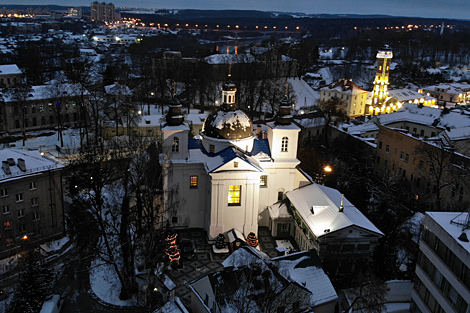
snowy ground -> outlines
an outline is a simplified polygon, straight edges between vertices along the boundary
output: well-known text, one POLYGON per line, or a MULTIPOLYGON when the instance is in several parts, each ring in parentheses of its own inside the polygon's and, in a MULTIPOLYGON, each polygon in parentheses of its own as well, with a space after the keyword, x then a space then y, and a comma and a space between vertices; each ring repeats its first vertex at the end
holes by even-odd
POLYGON ((118 277, 110 264, 103 264, 96 260, 92 264, 92 269, 90 272, 90 285, 93 292, 103 301, 107 303, 119 306, 127 307, 128 306, 133 306, 137 303, 134 299, 128 300, 119 300, 119 294, 121 290, 121 284, 118 277))

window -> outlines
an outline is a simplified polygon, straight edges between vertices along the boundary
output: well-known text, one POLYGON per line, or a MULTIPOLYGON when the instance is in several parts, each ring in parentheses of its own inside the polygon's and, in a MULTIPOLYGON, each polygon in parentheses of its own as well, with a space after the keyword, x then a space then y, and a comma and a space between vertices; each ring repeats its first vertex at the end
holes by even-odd
POLYGON ((16 195, 16 202, 20 202, 24 201, 23 194, 24 193, 19 193, 17 194, 16 195))
POLYGON ((3 214, 5 215, 10 213, 10 210, 8 205, 4 205, 3 208, 3 214))
POLYGON ((1 190, 0 188, 0 193, 1 197, 5 197, 8 196, 8 189, 6 188, 2 188, 1 190))
POLYGON ((5 230, 13 228, 12 227, 12 222, 9 220, 4 222, 4 226, 5 230))
POLYGON ((23 218, 25 215, 25 210, 23 209, 19 209, 17 212, 17 217, 19 218, 23 218))
POLYGON ((229 186, 228 195, 228 205, 240 205, 241 201, 241 185, 231 185, 229 186))
POLYGON ((33 215, 33 221, 37 221, 40 220, 40 216, 38 212, 34 212, 33 215))
POLYGON ((210 145, 210 153, 213 153, 211 154, 215 153, 215 145, 210 145))
POLYGON ((281 147, 281 152, 287 152, 288 150, 288 137, 284 137, 282 138, 281 147))
POLYGON ((37 206, 38 206, 38 199, 39 201, 38 197, 35 197, 31 199, 31 205, 32 207, 37 206))
POLYGON ((260 178, 260 187, 265 188, 267 187, 267 175, 261 175, 260 178))
POLYGON ((30 190, 36 190, 37 188, 36 182, 30 182, 29 186, 30 190))
POLYGON ((174 137, 172 143, 172 152, 174 152, 178 153, 179 151, 179 139, 178 137, 174 137))
POLYGON ((198 176, 190 176, 190 188, 197 188, 198 186, 198 176))
POLYGON ((389 145, 386 145, 385 152, 388 153, 389 153, 390 148, 389 145))

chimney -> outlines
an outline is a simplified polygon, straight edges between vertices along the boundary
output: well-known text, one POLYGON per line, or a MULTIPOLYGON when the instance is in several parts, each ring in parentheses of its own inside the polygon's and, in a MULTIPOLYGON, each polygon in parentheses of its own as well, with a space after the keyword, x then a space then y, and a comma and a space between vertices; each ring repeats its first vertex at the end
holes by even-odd
POLYGON ((9 175, 11 174, 10 165, 9 167, 9 162, 7 161, 2 161, 2 167, 5 173, 5 174, 9 175))
POLYGON ((340 207, 339 208, 339 212, 343 212, 344 208, 343 204, 344 200, 344 194, 340 195, 342 196, 341 201, 340 207))
POLYGON ((18 167, 21 171, 26 172, 25 160, 21 158, 18 158, 18 167))

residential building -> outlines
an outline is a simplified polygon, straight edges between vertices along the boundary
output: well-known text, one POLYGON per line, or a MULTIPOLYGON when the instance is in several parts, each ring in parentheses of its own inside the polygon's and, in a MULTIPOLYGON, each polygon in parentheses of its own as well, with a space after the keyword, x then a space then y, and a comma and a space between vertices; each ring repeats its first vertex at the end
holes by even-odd
POLYGON ((12 87, 21 82, 22 73, 21 71, 16 64, 8 64, 4 65, 0 65, 0 87, 5 88, 7 88, 12 87))
MULTIPOLYGON (((57 85, 48 85, 34 86, 29 90, 20 90, 15 95, 15 91, 4 93, 0 101, 2 105, 0 109, 0 133, 13 133, 23 131, 31 131, 55 127, 59 125, 64 126, 74 126, 79 122, 80 112, 77 99, 81 92, 76 85, 68 84, 59 84, 57 85)), ((86 92, 83 97, 87 102, 88 95, 86 92)))
POLYGON ((425 216, 422 235, 419 246, 419 253, 415 273, 414 284, 411 296, 410 312, 414 313, 423 312, 470 313, 470 244, 469 240, 470 234, 470 217, 468 212, 427 212, 425 216))
POLYGON ((32 151, 12 149, 2 149, 0 153, 0 160, 2 160, 2 170, 0 170, 0 205, 2 209, 0 216, 0 259, 16 254, 27 244, 36 246, 44 242, 64 237, 64 223, 62 194, 61 173, 63 166, 40 155, 39 151, 32 151))
POLYGON ((116 15, 115 7, 113 3, 108 3, 95 1, 91 3, 91 20, 93 21, 106 22, 112 22, 118 19, 116 15))
POLYGON ((196 313, 223 312, 228 308, 235 309, 243 307, 249 302, 250 311, 257 312, 263 310, 267 312, 301 312, 312 311, 322 313, 334 313, 338 297, 327 275, 323 272, 319 258, 314 250, 305 251, 275 258, 268 260, 267 256, 253 248, 245 246, 237 250, 223 262, 224 270, 203 277, 190 284, 191 294, 191 310, 196 313))
POLYGON ((331 275, 346 275, 366 269, 371 260, 373 250, 378 244, 379 239, 383 237, 383 233, 337 190, 317 184, 310 184, 286 193, 286 200, 277 203, 269 207, 270 228, 274 237, 294 237, 301 250, 315 249, 323 262, 325 270, 331 275))
POLYGON ((328 86, 324 87, 320 89, 320 101, 324 102, 332 99, 336 99, 341 100, 344 104, 344 108, 347 116, 351 118, 357 117, 365 114, 366 106, 367 95, 367 91, 363 89, 356 84, 351 80, 344 79, 340 79, 340 80, 328 86))
POLYGON ((443 104, 448 103, 465 104, 468 97, 470 97, 470 85, 465 83, 449 83, 447 84, 442 84, 425 87, 419 90, 419 92, 435 98, 438 100, 438 103, 443 104))
POLYGON ((470 157, 457 152, 446 136, 428 138, 421 138, 404 129, 395 128, 379 125, 379 129, 377 141, 375 169, 387 176, 401 177, 410 183, 411 191, 415 193, 417 198, 427 202, 430 208, 446 210, 456 206, 460 207, 470 204, 470 188, 466 182, 470 165, 470 157))

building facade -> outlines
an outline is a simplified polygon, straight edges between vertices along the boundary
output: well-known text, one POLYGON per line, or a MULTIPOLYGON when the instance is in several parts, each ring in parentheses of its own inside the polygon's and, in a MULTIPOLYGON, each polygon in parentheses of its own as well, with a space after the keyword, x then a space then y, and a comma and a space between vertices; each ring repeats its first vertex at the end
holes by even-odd
POLYGON ((37 151, 32 151, 9 149, 2 149, 0 153, 0 158, 2 162, 2 170, 0 170, 0 205, 2 209, 0 216, 0 259, 16 254, 27 245, 32 245, 36 246, 47 241, 53 240, 64 236, 64 224, 62 194, 61 173, 63 166, 45 158, 37 151))
POLYGON ((336 99, 341 100, 344 104, 345 112, 348 117, 352 118, 360 116, 365 114, 367 96, 368 92, 357 85, 350 80, 344 79, 340 79, 339 81, 327 86, 320 89, 320 101, 324 102, 332 99, 336 99))
POLYGON ((470 313, 470 244, 468 239, 470 235, 469 228, 470 224, 469 213, 447 212, 427 212, 424 221, 424 227, 419 246, 419 253, 415 273, 414 284, 411 297, 410 313, 424 312, 470 313))

